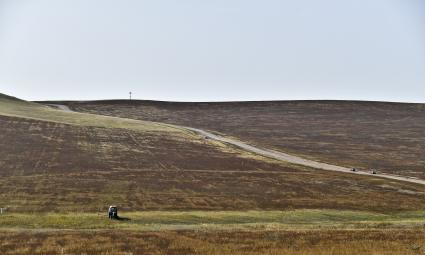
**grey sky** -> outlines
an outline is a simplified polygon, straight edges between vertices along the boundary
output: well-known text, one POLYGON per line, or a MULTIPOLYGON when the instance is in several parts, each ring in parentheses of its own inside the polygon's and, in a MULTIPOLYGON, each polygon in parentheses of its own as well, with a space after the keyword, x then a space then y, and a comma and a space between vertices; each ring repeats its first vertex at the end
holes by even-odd
POLYGON ((140 99, 191 101, 293 99, 347 99, 425 102, 425 1, 421 0, 205 0, 118 0, 0 0, 0 92, 31 100, 56 99, 80 99, 125 98, 130 90, 140 99))

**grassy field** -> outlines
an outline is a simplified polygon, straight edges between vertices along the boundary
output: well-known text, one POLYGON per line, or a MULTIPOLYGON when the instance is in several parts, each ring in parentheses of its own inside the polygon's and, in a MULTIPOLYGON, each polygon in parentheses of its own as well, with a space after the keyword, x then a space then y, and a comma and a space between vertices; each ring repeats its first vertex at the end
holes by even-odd
POLYGON ((140 121, 131 119, 117 118, 97 115, 63 111, 39 104, 21 100, 10 97, 8 97, 4 96, 0 96, 0 115, 30 119, 74 125, 82 126, 127 129, 144 132, 154 131, 159 132, 165 132, 182 133, 182 130, 172 128, 168 126, 146 121, 140 121))
MULTIPOLYGON (((31 103, 4 98, 1 102, 0 113, 15 116, 0 116, 0 169, 0 189, 1 207, 7 207, 10 212, 66 212, 82 210, 86 212, 103 212, 108 204, 113 203, 128 211, 153 210, 281 210, 300 208, 340 209, 382 211, 425 210, 425 187, 371 177, 353 176, 346 179, 347 175, 297 167, 266 159, 212 142, 179 130, 157 129, 148 122, 138 123, 144 128, 118 128, 114 126, 97 126, 98 120, 104 117, 58 111, 31 103), (75 124, 57 122, 58 118, 75 119, 75 124), (90 125, 80 125, 79 116, 88 121, 93 120, 90 125)), ((124 120, 112 118, 119 123, 124 120)))
POLYGON ((166 254, 297 254, 301 255, 326 254, 401 254, 425 254, 425 212, 407 212, 386 214, 357 211, 317 210, 294 210, 292 211, 243 211, 209 212, 196 211, 188 212, 132 212, 120 214, 127 220, 110 221, 105 215, 81 213, 71 214, 5 214, 0 216, 0 254, 7 254, 166 254))
POLYGON ((83 207, 85 211, 94 212, 103 211, 108 204, 115 203, 127 210, 233 210, 311 208, 325 208, 382 211, 415 210, 425 209, 424 186, 370 177, 354 176, 347 178, 345 174, 298 168, 283 165, 234 151, 225 151, 198 138, 190 140, 157 132, 140 132, 129 130, 74 126, 58 123, 9 117, 0 117, 0 155, 0 188, 1 206, 16 212, 65 212, 78 210, 83 207))
POLYGON ((113 229, 147 231, 182 230, 225 230, 229 231, 240 230, 301 230, 324 229, 408 229, 412 228, 425 229, 425 211, 410 211, 395 213, 381 213, 362 211, 303 209, 301 210, 273 211, 164 211, 129 212, 120 213, 120 220, 108 220, 106 213, 35 213, 31 214, 13 213, 6 213, 0 216, 0 229, 11 230, 20 230, 24 229, 33 230, 100 230, 113 229))
POLYGON ((143 120, 149 120, 189 126, 215 131, 266 147, 325 162, 350 167, 354 167, 366 169, 376 168, 383 172, 425 178, 425 104, 410 104, 375 102, 335 101, 293 101, 221 103, 180 103, 145 101, 94 101, 92 102, 67 102, 69 106, 78 111, 125 117, 143 120))
POLYGON ((324 230, 280 231, 276 230, 260 231, 173 231, 147 232, 121 230, 107 231, 53 231, 47 232, 33 231, 24 231, 4 232, 0 233, 0 253, 14 255, 30 255, 41 254, 45 255, 66 254, 85 254, 89 255, 106 254, 122 255, 135 254, 166 254, 181 255, 194 254, 217 255, 227 254, 246 255, 272 254, 297 255, 370 255, 411 255, 424 254, 425 240, 425 231, 420 229, 407 230, 403 229, 376 230, 371 228, 370 230, 324 230))
MULTIPOLYGON (((266 254, 425 254, 425 186, 417 185, 366 176, 355 176, 294 166, 248 153, 160 123, 61 111, 0 95, 0 207, 6 207, 6 213, 0 216, 0 254, 26 255, 43 254, 266 254), (106 216, 106 206, 117 203, 122 221, 109 221, 106 216)), ((119 116, 124 109, 116 107, 119 116)), ((134 107, 134 112, 142 112, 139 107, 134 107)))

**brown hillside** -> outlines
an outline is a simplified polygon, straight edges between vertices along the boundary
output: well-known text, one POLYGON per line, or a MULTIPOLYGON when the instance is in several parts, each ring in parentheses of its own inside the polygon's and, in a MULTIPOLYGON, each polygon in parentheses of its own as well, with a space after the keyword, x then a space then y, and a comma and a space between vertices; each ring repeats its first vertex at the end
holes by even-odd
POLYGON ((40 211, 44 212, 61 211, 66 212, 78 210, 89 211, 102 211, 107 204, 115 203, 125 210, 231 210, 307 208, 329 208, 384 211, 390 211, 408 209, 424 209, 425 199, 423 195, 425 187, 379 179, 354 176, 316 170, 302 170, 244 156, 236 151, 223 151, 215 145, 196 138, 189 140, 162 132, 141 132, 123 129, 78 126, 12 117, 0 117, 0 193, 2 206, 7 207, 9 211, 25 212, 40 211))
POLYGON ((377 168, 381 171, 403 175, 425 178, 425 104, 412 104, 372 102, 326 101, 292 101, 258 102, 202 103, 180 103, 145 101, 95 101, 82 103, 67 102, 71 107, 78 111, 178 124, 220 132, 252 143, 325 162, 361 168, 377 168))

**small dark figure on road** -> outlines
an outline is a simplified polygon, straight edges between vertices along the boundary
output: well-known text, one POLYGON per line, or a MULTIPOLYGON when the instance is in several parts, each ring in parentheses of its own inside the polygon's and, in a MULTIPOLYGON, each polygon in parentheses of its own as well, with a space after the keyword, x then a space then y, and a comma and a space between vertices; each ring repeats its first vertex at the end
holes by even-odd
POLYGON ((351 170, 352 172, 356 172, 358 170, 356 168, 352 168, 351 170))
POLYGON ((118 217, 118 210, 116 206, 111 205, 108 210, 108 215, 109 219, 117 219, 118 217))
POLYGON ((373 169, 371 172, 373 174, 377 174, 377 171, 373 169))

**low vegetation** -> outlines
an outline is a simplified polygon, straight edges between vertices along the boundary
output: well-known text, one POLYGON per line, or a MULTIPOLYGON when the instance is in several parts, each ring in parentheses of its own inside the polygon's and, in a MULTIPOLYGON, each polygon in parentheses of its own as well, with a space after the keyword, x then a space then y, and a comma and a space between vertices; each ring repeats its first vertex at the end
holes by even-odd
POLYGON ((6 254, 122 254, 274 254, 297 254, 301 255, 330 254, 398 254, 402 255, 413 254, 423 254, 425 250, 425 212, 407 212, 387 214, 356 211, 316 210, 294 210, 292 211, 242 211, 208 212, 199 211, 183 212, 131 212, 121 213, 121 220, 108 220, 105 214, 72 213, 66 214, 5 214, 0 216, 0 254, 6 254))
POLYGON ((169 126, 147 121, 139 121, 131 119, 117 118, 97 115, 63 111, 47 106, 35 103, 25 101, 9 97, 3 95, 0 99, 0 115, 45 121, 72 125, 96 127, 128 129, 138 131, 149 131, 181 133, 182 130, 173 128, 169 126))
POLYGON ((374 228, 387 229, 425 228, 425 211, 418 211, 391 213, 378 213, 363 211, 326 210, 309 210, 304 209, 300 210, 274 211, 186 211, 182 212, 174 211, 121 212, 119 220, 109 220, 105 213, 94 213, 76 212, 70 213, 35 213, 31 214, 7 213, 0 216, 0 229, 15 230, 29 229, 56 230, 88 230, 115 229, 144 231, 173 230, 262 230, 270 229, 277 230, 295 230, 328 229, 370 229, 374 228))
MULTIPOLYGON (((425 254, 425 186, 367 176, 358 176, 306 168, 272 160, 203 138, 189 132, 159 123, 82 113, 70 113, 0 95, 0 207, 7 209, 0 217, 0 254, 246 254, 293 254, 297 255, 318 254, 425 254), (110 204, 118 204, 121 220, 112 221, 107 219, 106 208, 110 204)), ((180 112, 135 106, 131 107, 117 105, 111 108, 109 103, 101 107, 72 103, 71 107, 82 111, 183 124, 189 121, 187 109, 180 112)), ((264 136, 264 141, 253 136, 250 121, 244 120, 245 110, 241 110, 241 120, 230 114, 242 125, 247 124, 247 134, 240 131, 228 133, 267 146, 280 147, 267 142, 272 136, 264 136)), ((223 125, 216 129, 212 115, 202 121, 199 115, 193 113, 193 123, 199 127, 211 124, 211 129, 225 132, 229 128, 224 115, 221 120, 223 125)), ((313 140, 307 138, 299 143, 305 146, 313 140)), ((408 151, 422 150, 420 145, 408 151)), ((281 129, 267 128, 279 133, 281 129)), ((355 157, 364 158, 360 152, 355 157)), ((272 115, 264 117, 267 122, 272 115)))
POLYGON ((345 174, 286 166, 276 162, 262 160, 256 157, 249 157, 235 150, 224 151, 215 145, 198 138, 191 140, 154 132, 139 132, 130 130, 75 126, 58 123, 10 117, 0 117, 0 169, 0 188, 1 206, 15 212, 66 212, 83 210, 89 212, 103 211, 108 204, 115 203, 122 208, 133 211, 144 210, 252 210, 256 209, 279 210, 295 208, 325 208, 381 211, 420 210, 425 209, 424 186, 370 177, 354 176, 347 178, 345 174))
MULTIPOLYGON (((69 113, 14 99, 2 98, 0 115, 7 113, 14 116, 0 116, 0 189, 1 207, 6 207, 11 212, 67 212, 83 210, 87 212, 103 212, 108 204, 116 204, 121 208, 131 211, 164 210, 277 210, 309 208, 381 211, 425 210, 425 186, 368 177, 346 175, 293 166, 270 160, 231 148, 176 129, 171 132, 154 128, 147 122, 134 122, 141 126, 146 124, 148 128, 137 129, 71 124, 53 121, 45 121, 63 117, 79 123, 79 117, 96 125, 101 116, 69 113), (45 120, 26 118, 37 116, 45 120)), ((119 123, 125 120, 110 118, 119 123)))
POLYGON ((144 101, 95 101, 91 102, 66 102, 70 107, 77 111, 177 124, 195 127, 218 132, 258 145, 325 162, 350 167, 368 169, 375 168, 383 172, 408 176, 413 176, 425 179, 425 171, 423 167, 425 160, 425 105, 396 103, 349 101, 287 101, 208 103, 183 103, 144 101))
POLYGON ((172 231, 149 232, 131 231, 60 231, 42 232, 36 231, 32 232, 24 231, 4 232, 0 233, 0 254, 27 255, 85 254, 89 255, 104 254, 124 255, 133 254, 166 254, 181 255, 194 254, 217 255, 227 254, 246 255, 274 254, 293 255, 369 255, 383 254, 411 255, 424 254, 425 246, 425 233, 424 229, 400 230, 381 230, 372 229, 368 230, 313 230, 291 231, 262 230, 240 231, 172 231))

